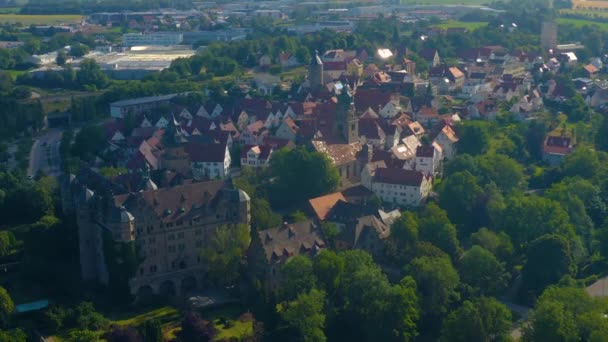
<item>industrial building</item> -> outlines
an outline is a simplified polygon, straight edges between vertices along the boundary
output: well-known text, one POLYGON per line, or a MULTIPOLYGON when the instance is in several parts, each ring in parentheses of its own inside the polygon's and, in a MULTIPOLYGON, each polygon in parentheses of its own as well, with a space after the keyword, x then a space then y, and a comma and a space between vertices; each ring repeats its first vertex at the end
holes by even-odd
POLYGON ((123 35, 123 46, 129 47, 136 46, 167 46, 178 45, 182 43, 183 39, 183 34, 179 32, 156 32, 152 33, 129 33, 123 35))

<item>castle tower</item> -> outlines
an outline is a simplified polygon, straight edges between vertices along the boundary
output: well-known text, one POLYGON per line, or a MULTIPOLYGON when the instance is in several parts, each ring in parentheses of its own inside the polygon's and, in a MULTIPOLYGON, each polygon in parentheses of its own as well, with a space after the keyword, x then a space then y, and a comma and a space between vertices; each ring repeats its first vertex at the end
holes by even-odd
POLYGON ((323 64, 319 56, 318 51, 315 51, 315 55, 311 59, 309 66, 308 75, 310 86, 313 89, 318 89, 324 85, 323 76, 324 69, 323 64))
POLYGON ((541 46, 544 51, 555 48, 557 44, 557 24, 551 21, 547 21, 542 23, 541 32, 541 46))
POLYGON ((353 96, 348 86, 344 88, 339 96, 335 122, 334 127, 334 135, 341 138, 348 144, 356 142, 359 140, 358 127, 358 117, 357 117, 354 105, 353 96))

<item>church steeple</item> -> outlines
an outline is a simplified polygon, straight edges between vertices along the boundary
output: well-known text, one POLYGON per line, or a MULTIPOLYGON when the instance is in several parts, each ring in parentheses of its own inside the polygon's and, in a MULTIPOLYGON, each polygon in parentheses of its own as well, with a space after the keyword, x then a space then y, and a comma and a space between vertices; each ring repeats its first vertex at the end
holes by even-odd
POLYGON ((323 74, 324 68, 323 63, 319 55, 318 50, 316 50, 314 56, 312 57, 309 65, 308 76, 311 89, 318 89, 324 85, 323 78, 323 74))
POLYGON ((358 126, 359 117, 357 117, 354 105, 353 95, 348 85, 347 84, 338 97, 338 101, 335 124, 334 127, 334 135, 339 137, 349 144, 359 141, 358 126))

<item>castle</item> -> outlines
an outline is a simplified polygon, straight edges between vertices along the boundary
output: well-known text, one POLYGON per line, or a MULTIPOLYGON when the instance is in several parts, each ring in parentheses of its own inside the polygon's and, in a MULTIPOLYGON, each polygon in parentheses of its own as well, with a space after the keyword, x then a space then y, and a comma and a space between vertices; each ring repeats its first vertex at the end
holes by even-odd
POLYGON ((82 279, 105 284, 111 288, 128 290, 131 295, 142 296, 151 294, 166 295, 181 295, 206 286, 206 266, 199 256, 205 247, 221 225, 250 224, 250 198, 244 191, 235 189, 230 181, 219 180, 203 182, 182 181, 177 183, 164 175, 165 181, 169 179, 166 187, 158 187, 151 179, 146 169, 138 175, 124 175, 130 178, 138 178, 129 192, 120 183, 112 181, 87 168, 77 176, 69 175, 62 185, 62 199, 65 211, 75 214, 78 226, 82 279))

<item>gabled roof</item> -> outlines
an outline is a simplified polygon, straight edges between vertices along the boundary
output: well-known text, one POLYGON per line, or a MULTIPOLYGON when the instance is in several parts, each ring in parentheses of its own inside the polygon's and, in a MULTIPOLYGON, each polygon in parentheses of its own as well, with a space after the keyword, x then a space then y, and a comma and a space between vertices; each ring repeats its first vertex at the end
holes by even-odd
POLYGON ((168 188, 163 188, 116 196, 114 196, 114 204, 118 208, 123 206, 130 210, 132 207, 139 206, 138 200, 142 199, 150 210, 163 222, 171 222, 179 220, 188 220, 208 215, 206 206, 213 206, 213 202, 220 191, 225 185, 224 181, 210 181, 206 182, 191 183, 168 188))
POLYGON ((208 162, 223 163, 225 160, 227 148, 226 144, 202 144, 198 143, 190 142, 185 149, 189 156, 191 162, 208 162))
POLYGON ((249 151, 253 151, 258 157, 258 159, 264 160, 268 160, 270 156, 273 149, 270 145, 269 145, 263 144, 265 145, 245 145, 242 150, 241 154, 241 158, 247 158, 249 151))
POLYGON ((259 231, 257 233, 263 249, 265 258, 268 263, 283 263, 290 257, 298 255, 314 256, 322 249, 326 247, 325 239, 319 225, 308 219, 307 221, 290 224, 284 224, 278 227, 259 231))
POLYGON ((386 184, 403 185, 419 187, 422 183, 426 176, 421 172, 417 171, 400 169, 392 168, 379 168, 375 170, 375 174, 373 178, 373 182, 386 183, 386 184))
POLYGON ((337 192, 326 195, 314 198, 308 201, 310 206, 318 219, 322 221, 325 220, 328 214, 335 205, 340 201, 347 201, 341 192, 337 192))

